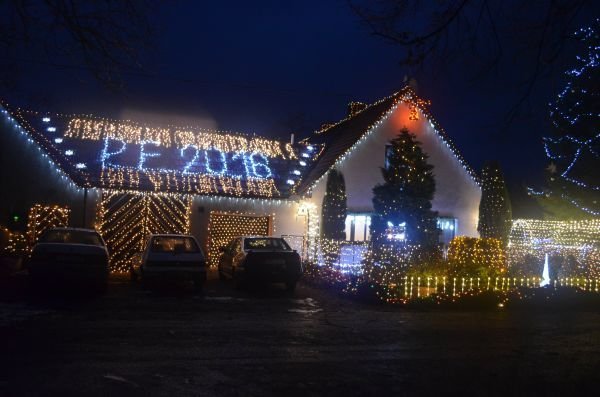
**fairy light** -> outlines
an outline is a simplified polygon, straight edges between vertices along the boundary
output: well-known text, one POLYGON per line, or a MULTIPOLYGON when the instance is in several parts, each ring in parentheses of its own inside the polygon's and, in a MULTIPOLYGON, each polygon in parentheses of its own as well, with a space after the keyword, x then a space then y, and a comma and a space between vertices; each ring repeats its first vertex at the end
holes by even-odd
MULTIPOLYGON (((414 111, 423 115, 436 135, 469 175, 474 183, 479 185, 477 173, 469 166, 454 144, 450 139, 445 131, 438 122, 424 106, 430 103, 419 98, 411 87, 405 86, 402 90, 369 105, 365 109, 376 106, 386 101, 392 100, 390 107, 377 120, 367 127, 361 137, 344 152, 337 157, 332 167, 340 167, 350 155, 368 139, 396 110, 401 103, 414 108, 414 111)), ((350 115, 336 123, 328 124, 327 128, 322 130, 316 131, 315 134, 321 134, 325 133, 330 129, 342 124, 355 116, 350 115)), ((310 193, 325 177, 327 173, 323 173, 320 177, 311 182, 305 190, 310 193)))
POLYGON ((142 193, 126 194, 116 191, 103 190, 97 210, 97 221, 96 228, 101 234, 105 240, 110 252, 110 266, 112 272, 128 272, 131 259, 135 253, 143 250, 146 239, 151 234, 173 233, 178 234, 189 234, 190 228, 190 215, 191 197, 187 195, 169 195, 147 194, 142 193))
POLYGON ((225 131, 214 131, 193 127, 168 125, 163 127, 143 125, 127 120, 118 121, 90 116, 79 116, 56 114, 52 118, 55 126, 41 128, 40 121, 45 124, 51 117, 16 108, 10 112, 3 110, 10 122, 32 141, 39 145, 43 156, 61 170, 66 169, 66 179, 77 187, 91 187, 125 191, 125 190, 200 194, 255 198, 287 198, 294 194, 304 175, 300 169, 314 162, 322 152, 322 145, 310 145, 303 143, 291 144, 287 142, 225 131), (55 137, 46 136, 50 128, 55 128, 52 132, 63 130, 63 136, 55 137), (299 164, 299 153, 307 154, 303 159, 304 166, 299 164), (66 144, 67 150, 58 150, 55 144, 66 144), (76 165, 86 164, 85 169, 76 165), (311 151, 305 146, 312 146, 311 151))
POLYGON ((513 272, 517 272, 531 260, 542 263, 546 254, 552 257, 572 258, 580 272, 596 277, 600 276, 600 249, 598 245, 600 241, 600 219, 564 221, 556 221, 521 219, 516 219, 513 223, 509 239, 508 252, 509 266, 513 272))
POLYGON ((35 204, 29 211, 27 229, 27 238, 30 246, 33 246, 43 232, 50 228, 57 227, 64 227, 68 226, 70 213, 71 212, 69 208, 64 206, 35 204))
POLYGON ((447 255, 450 272, 454 275, 471 275, 478 271, 484 271, 483 276, 487 277, 491 275, 499 275, 506 272, 506 255, 500 240, 493 238, 476 238, 464 236, 457 236, 450 242, 447 255))
POLYGON ((211 211, 209 216, 208 243, 208 254, 210 266, 214 268, 218 266, 219 249, 227 245, 235 238, 241 236, 268 236, 275 232, 271 228, 274 223, 275 213, 268 215, 235 211, 229 212, 211 211))

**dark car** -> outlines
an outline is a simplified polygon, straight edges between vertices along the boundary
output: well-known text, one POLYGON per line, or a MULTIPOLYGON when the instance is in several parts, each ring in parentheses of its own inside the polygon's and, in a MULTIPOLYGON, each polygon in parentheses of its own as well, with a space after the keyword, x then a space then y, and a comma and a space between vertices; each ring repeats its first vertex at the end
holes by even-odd
POLYGON ((137 255, 130 269, 132 282, 140 278, 143 284, 149 281, 165 281, 169 280, 180 281, 192 281, 196 289, 201 289, 206 279, 206 262, 204 254, 195 237, 189 235, 157 234, 148 238, 145 250, 137 255))
POLYGON ((219 260, 218 269, 220 279, 230 278, 236 280, 238 284, 253 282, 283 282, 289 291, 293 291, 302 273, 301 259, 298 253, 290 247, 284 239, 272 237, 238 237, 230 242, 227 246, 221 248, 222 255, 219 260))
POLYGON ((27 263, 27 268, 32 279, 37 284, 47 284, 59 281, 92 283, 102 291, 106 288, 109 271, 109 255, 103 239, 96 230, 75 228, 53 228, 46 231, 40 238, 33 248, 30 258, 27 263))

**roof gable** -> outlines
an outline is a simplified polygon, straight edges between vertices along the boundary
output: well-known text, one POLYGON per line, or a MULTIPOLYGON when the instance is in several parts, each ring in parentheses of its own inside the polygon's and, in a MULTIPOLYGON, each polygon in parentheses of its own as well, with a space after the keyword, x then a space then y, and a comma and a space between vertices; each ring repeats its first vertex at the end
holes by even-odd
POLYGON ((417 110, 426 117, 438 137, 450 150, 474 181, 478 183, 478 177, 474 170, 469 166, 444 130, 424 106, 427 102, 419 98, 411 88, 407 86, 401 90, 368 106, 361 111, 325 129, 317 132, 304 141, 316 145, 320 145, 323 151, 300 184, 298 190, 300 194, 308 193, 321 178, 325 176, 328 170, 336 166, 340 162, 384 121, 396 108, 399 103, 406 103, 416 115, 417 110))

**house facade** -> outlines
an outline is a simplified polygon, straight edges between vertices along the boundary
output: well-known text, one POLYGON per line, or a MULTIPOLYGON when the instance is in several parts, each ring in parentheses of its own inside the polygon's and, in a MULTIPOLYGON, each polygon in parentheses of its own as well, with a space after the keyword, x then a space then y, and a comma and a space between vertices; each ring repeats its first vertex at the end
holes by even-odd
POLYGON ((368 225, 372 208, 372 188, 382 180, 380 168, 384 166, 386 145, 404 126, 416 135, 434 168, 436 187, 433 209, 439 212, 443 242, 455 235, 477 236, 478 207, 481 193, 474 174, 426 108, 426 104, 408 87, 371 105, 354 104, 348 117, 298 142, 288 142, 257 136, 171 125, 157 126, 125 120, 113 120, 89 116, 39 113, 17 109, 2 103, 2 177, 11 187, 2 198, 4 207, 14 208, 42 203, 64 205, 71 208, 71 225, 98 228, 109 246, 113 270, 126 271, 130 257, 142 248, 145 237, 150 233, 192 233, 200 240, 213 262, 220 246, 237 234, 282 235, 296 248, 308 255, 316 255, 320 215, 327 172, 335 166, 345 175, 348 200, 347 241, 368 241, 368 225))

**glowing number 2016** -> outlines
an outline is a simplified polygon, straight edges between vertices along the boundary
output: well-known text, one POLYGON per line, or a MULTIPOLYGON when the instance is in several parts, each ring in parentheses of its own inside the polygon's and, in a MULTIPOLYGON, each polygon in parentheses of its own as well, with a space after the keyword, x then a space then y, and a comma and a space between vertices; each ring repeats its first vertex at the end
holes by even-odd
POLYGON ((194 163, 198 160, 199 156, 199 151, 198 147, 194 145, 188 144, 180 150, 181 156, 182 157, 186 156, 185 155, 185 151, 189 148, 193 148, 194 150, 194 154, 191 160, 187 162, 182 171, 182 173, 188 173, 190 168, 192 167, 194 163))

